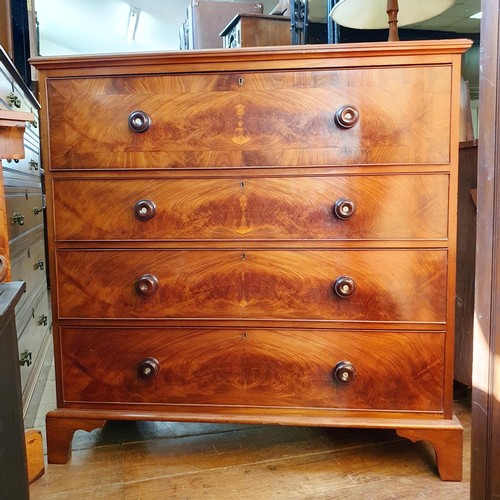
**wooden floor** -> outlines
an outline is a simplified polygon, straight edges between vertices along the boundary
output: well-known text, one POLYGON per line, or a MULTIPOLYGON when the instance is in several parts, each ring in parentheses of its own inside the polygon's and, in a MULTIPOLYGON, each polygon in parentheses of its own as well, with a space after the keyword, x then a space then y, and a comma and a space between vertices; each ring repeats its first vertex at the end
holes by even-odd
MULTIPOLYGON (((464 479, 461 483, 441 481, 437 473, 433 449, 425 442, 414 443, 396 436, 395 431, 322 428, 142 422, 111 422, 103 428, 89 433, 79 431, 75 434, 71 461, 65 465, 46 465, 45 474, 30 486, 31 500, 46 499, 94 500, 101 499, 169 499, 357 499, 469 499, 470 449, 470 392, 461 390, 455 401, 456 413, 465 428, 464 443, 464 479)), ((44 431, 44 413, 54 407, 55 388, 52 368, 41 394, 33 426, 44 431)))

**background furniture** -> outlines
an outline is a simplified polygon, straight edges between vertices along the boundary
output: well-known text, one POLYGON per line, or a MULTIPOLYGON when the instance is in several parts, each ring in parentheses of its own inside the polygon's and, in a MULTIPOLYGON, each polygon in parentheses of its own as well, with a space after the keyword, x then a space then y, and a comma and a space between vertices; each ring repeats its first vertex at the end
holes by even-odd
POLYGON ((66 462, 75 429, 90 430, 114 419, 260 423, 389 428, 412 440, 429 440, 435 448, 442 479, 461 479, 462 427, 452 414, 457 179, 461 53, 471 44, 467 40, 274 48, 221 51, 34 59, 40 72, 45 158, 48 169, 48 214, 58 407, 47 415, 48 461, 66 462))
POLYGON ((252 14, 238 14, 224 29, 220 34, 223 40, 223 44, 224 48, 254 47, 262 46, 285 45, 290 45, 291 41, 290 26, 290 18, 281 16, 269 15, 271 16, 252 14))
POLYGON ((457 231, 457 278, 456 301, 455 358, 454 379, 472 388, 472 370, 474 315, 475 272, 476 240, 476 218, 477 160, 478 145, 476 140, 460 142, 459 158, 458 207, 457 217, 460 222, 457 231))
MULTIPOLYGON (((255 14, 243 14, 236 15, 220 34, 225 48, 271 46, 290 45, 292 40, 291 34, 290 21, 290 17, 272 15, 270 16, 255 14)), ((327 43, 327 24, 316 22, 310 22, 308 26, 307 35, 307 43, 312 44, 327 43)))
POLYGON ((38 116, 39 104, 22 80, 6 53, 0 47, 0 113, 19 112, 35 119, 27 124, 23 135, 24 151, 17 156, 7 155, 1 161, 3 198, 0 213, 4 213, 2 234, 7 238, 5 251, 9 256, 9 279, 26 282, 26 292, 20 299, 16 309, 16 324, 18 336, 21 370, 21 384, 23 392, 23 405, 25 412, 32 396, 48 345, 51 320, 49 306, 46 269, 44 207, 44 195, 42 191, 41 168, 39 149, 40 141, 39 137, 38 116))
POLYGON ((223 43, 220 33, 235 16, 240 13, 246 13, 263 14, 263 5, 258 2, 231 2, 204 0, 190 0, 187 9, 187 16, 180 31, 180 49, 198 49, 219 48, 223 48, 223 43))
POLYGON ((500 12, 496 3, 482 2, 480 73, 480 136, 478 156, 478 186, 476 283, 475 298, 476 320, 474 331, 473 358, 472 435, 471 490, 476 498, 500 498, 500 399, 498 395, 500 380, 500 361, 498 348, 500 344, 499 313, 500 309, 500 285, 498 244, 500 240, 498 187, 500 180, 500 152, 498 138, 500 127, 500 81, 499 72, 500 50, 500 12))
POLYGON ((21 500, 29 499, 29 489, 26 460, 25 440, 22 411, 22 398, 19 368, 16 330, 14 309, 25 288, 24 283, 16 282, 0 283, 0 444, 0 498, 4 499, 13 498, 21 500))

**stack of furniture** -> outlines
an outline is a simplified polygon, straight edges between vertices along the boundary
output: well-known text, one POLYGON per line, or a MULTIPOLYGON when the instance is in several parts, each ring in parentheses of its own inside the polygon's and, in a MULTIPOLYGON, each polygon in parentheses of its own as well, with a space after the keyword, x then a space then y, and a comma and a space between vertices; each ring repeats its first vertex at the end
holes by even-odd
POLYGON ((39 71, 47 187, 50 266, 53 291, 57 408, 47 415, 48 461, 66 463, 75 429, 92 430, 110 420, 159 420, 387 428, 410 440, 428 440, 435 448, 441 478, 459 481, 462 471, 462 428, 452 411, 458 140, 461 54, 471 45, 467 40, 354 44, 105 56, 38 58, 32 61, 39 71))
POLYGON ((49 344, 51 319, 48 296, 45 239, 44 209, 45 205, 42 189, 39 128, 38 116, 39 104, 22 80, 7 54, 0 47, 0 113, 19 113, 23 116, 28 115, 33 119, 27 123, 23 133, 24 147, 22 154, 16 156, 8 155, 1 160, 3 199, 0 213, 4 214, 2 225, 5 240, 2 255, 6 255, 7 265, 6 280, 21 281, 26 282, 26 291, 22 296, 16 308, 16 323, 20 357, 21 383, 23 394, 23 406, 26 413, 49 344))
POLYGON ((219 34, 235 16, 240 13, 263 14, 263 5, 259 2, 239 2, 204 0, 190 0, 187 9, 186 18, 180 30, 180 49, 200 49, 223 48, 223 41, 219 34))
POLYGON ((290 25, 290 17, 272 15, 242 14, 238 14, 224 29, 220 34, 223 40, 223 44, 224 48, 254 47, 288 45, 291 43, 290 25))

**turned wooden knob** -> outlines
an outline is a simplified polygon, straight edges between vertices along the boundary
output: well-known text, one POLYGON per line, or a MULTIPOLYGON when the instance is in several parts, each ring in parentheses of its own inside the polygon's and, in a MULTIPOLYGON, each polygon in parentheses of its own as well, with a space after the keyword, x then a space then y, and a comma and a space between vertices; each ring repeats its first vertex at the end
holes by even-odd
POLYGON ((352 363, 345 361, 340 361, 334 368, 334 377, 337 382, 341 384, 350 384, 355 380, 356 376, 356 371, 352 363))
POLYGON ((159 284, 157 277, 151 274, 145 274, 136 280, 135 286, 136 290, 140 295, 147 296, 154 294, 157 291, 159 284))
POLYGON ((334 213, 338 219, 349 219, 354 213, 356 208, 355 204, 352 200, 345 198, 339 198, 335 203, 333 209, 334 213))
POLYGON ((134 111, 129 115, 128 122, 130 129, 137 133, 141 133, 145 132, 151 127, 152 121, 149 115, 143 111, 139 110, 134 111))
POLYGON ((155 378, 158 374, 160 369, 160 365, 157 359, 152 357, 148 357, 139 364, 138 368, 139 376, 144 379, 151 379, 155 378))
POLYGON ((335 122, 340 128, 344 128, 346 129, 354 127, 359 120, 359 111, 355 106, 351 105, 345 105, 338 109, 335 115, 335 122))
POLYGON ((157 210, 156 205, 153 201, 149 200, 140 200, 135 204, 134 209, 134 213, 137 219, 143 221, 147 221, 153 218, 156 214, 157 210))
POLYGON ((346 276, 339 276, 336 280, 333 287, 335 292, 339 297, 344 298, 348 298, 353 295, 356 289, 356 284, 354 280, 350 277, 346 276))

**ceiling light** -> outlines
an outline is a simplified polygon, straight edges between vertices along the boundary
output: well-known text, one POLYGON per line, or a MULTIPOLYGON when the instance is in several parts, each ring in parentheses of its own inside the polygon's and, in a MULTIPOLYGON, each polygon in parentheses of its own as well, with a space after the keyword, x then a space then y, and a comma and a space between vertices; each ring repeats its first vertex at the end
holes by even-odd
POLYGON ((140 9, 136 7, 131 7, 129 14, 127 30, 127 34, 126 41, 129 46, 135 38, 136 33, 138 25, 140 13, 140 9))
POLYGON ((482 19, 482 13, 481 11, 477 13, 470 16, 471 19, 482 19))

